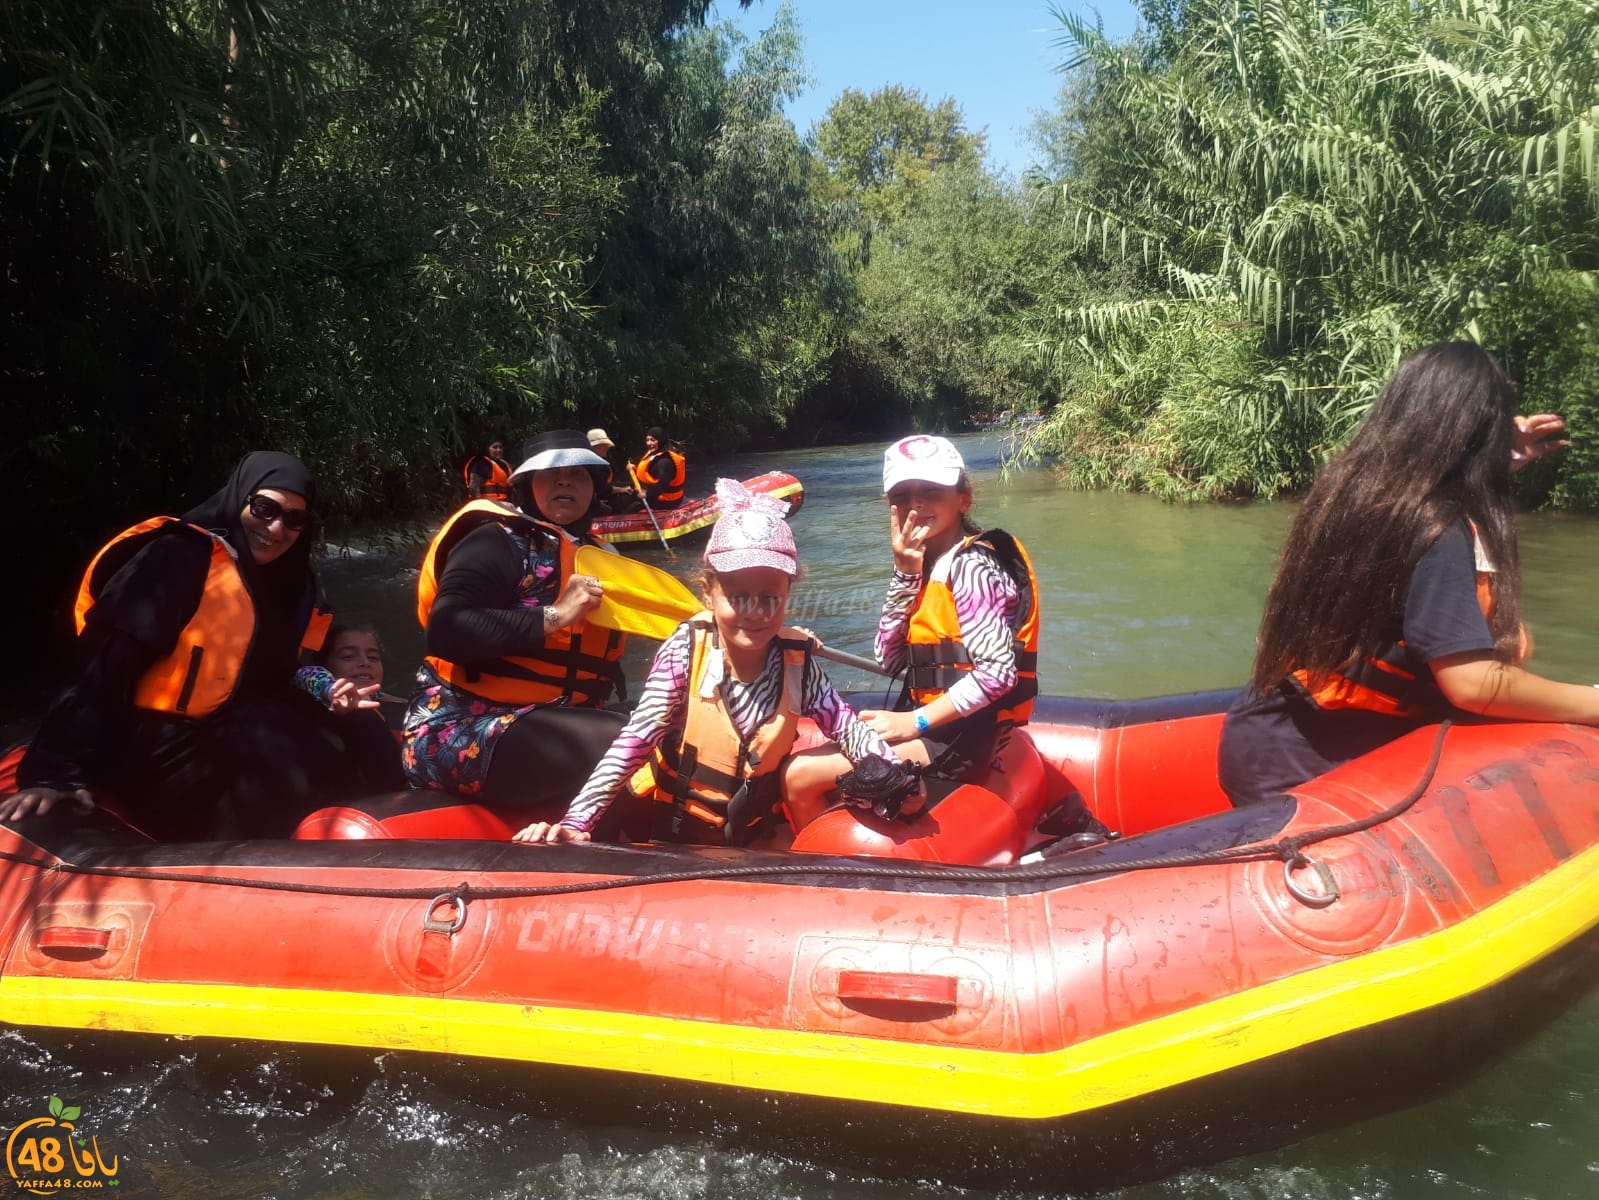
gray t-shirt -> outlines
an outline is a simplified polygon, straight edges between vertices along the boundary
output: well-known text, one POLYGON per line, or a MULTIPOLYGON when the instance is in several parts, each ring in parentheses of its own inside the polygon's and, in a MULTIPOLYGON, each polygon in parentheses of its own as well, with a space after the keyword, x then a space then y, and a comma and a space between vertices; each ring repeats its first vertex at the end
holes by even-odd
MULTIPOLYGON (((1321 710, 1286 682, 1259 696, 1245 690, 1226 716, 1219 751, 1219 779, 1235 806, 1257 802, 1273 797, 1385 743, 1424 723, 1427 718, 1403 718, 1357 709, 1321 710)), ((1476 559, 1470 527, 1463 523, 1446 531, 1423 555, 1412 572, 1401 613, 1396 614, 1391 636, 1404 642, 1410 668, 1420 678, 1431 681, 1430 661, 1469 651, 1493 652, 1495 642, 1476 598, 1476 559)), ((1441 713, 1449 707, 1439 692, 1434 706, 1441 713)))

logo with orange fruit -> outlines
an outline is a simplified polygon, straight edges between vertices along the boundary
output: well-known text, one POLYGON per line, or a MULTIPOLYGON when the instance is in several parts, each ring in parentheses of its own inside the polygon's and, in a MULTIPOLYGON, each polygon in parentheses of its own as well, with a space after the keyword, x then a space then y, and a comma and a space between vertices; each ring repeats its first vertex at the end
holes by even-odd
POLYGON ((121 1182, 116 1178, 119 1162, 114 1154, 106 1164, 96 1137, 86 1137, 74 1126, 81 1113, 80 1107, 66 1105, 59 1097, 51 1096, 48 1107, 49 1115, 23 1121, 12 1130, 5 1144, 5 1165, 19 1187, 27 1191, 49 1192, 57 1189, 115 1187, 121 1182))

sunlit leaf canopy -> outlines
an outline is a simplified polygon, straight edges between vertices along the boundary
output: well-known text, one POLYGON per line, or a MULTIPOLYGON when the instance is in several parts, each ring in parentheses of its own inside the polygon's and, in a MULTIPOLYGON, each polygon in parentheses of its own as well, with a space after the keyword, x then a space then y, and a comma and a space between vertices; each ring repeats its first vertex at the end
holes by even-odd
POLYGON ((1077 11, 1055 11, 1063 87, 1035 130, 1045 167, 1020 180, 993 172, 956 96, 929 96, 899 84, 840 94, 816 128, 795 130, 782 107, 806 85, 802 7, 778 7, 758 40, 707 23, 707 0, 501 0, 465 5, 408 0, 16 0, 0 7, 0 141, 5 161, 1 461, 30 520, 17 552, 36 567, 40 608, 56 613, 84 557, 111 528, 204 496, 245 449, 281 447, 312 464, 334 523, 435 519, 457 495, 463 458, 497 435, 515 444, 543 427, 604 425, 625 449, 662 424, 699 460, 738 447, 876 438, 1036 413, 1027 452, 1077 485, 1139 488, 1181 498, 1272 496, 1301 488, 1353 428, 1403 351, 1439 337, 1476 337, 1506 360, 1530 410, 1560 410, 1574 423, 1573 451, 1525 474, 1528 502, 1599 506, 1595 427, 1599 17, 1575 0, 1145 1, 1139 34, 1113 43, 1077 11))

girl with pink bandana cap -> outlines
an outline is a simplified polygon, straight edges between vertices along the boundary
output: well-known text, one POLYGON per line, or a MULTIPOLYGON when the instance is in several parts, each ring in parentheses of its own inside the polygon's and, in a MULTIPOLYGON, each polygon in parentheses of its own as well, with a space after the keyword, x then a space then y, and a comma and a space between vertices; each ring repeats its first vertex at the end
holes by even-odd
POLYGON ((705 553, 701 589, 706 611, 683 623, 660 647, 634 713, 558 823, 533 822, 514 836, 520 842, 586 841, 618 798, 625 798, 624 810, 605 823, 662 841, 742 845, 770 831, 782 799, 782 781, 798 718, 807 716, 855 762, 874 755, 900 762, 885 741, 859 721, 833 687, 810 650, 814 644, 808 632, 783 625, 787 602, 799 563, 783 500, 750 492, 736 481, 724 479, 716 483, 722 511, 705 553))

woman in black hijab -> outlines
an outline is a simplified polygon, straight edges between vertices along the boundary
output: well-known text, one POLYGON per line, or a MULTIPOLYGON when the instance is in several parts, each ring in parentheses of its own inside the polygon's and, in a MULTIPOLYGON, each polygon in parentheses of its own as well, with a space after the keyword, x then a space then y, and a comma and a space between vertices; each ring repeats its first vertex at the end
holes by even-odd
POLYGON ((645 437, 645 450, 635 468, 635 475, 647 503, 654 509, 674 509, 683 502, 686 479, 686 458, 674 445, 662 427, 656 426, 647 430, 645 437))
MULTIPOLYGON (((18 770, 19 793, 0 802, 0 820, 44 812, 63 799, 92 804, 96 791, 108 791, 121 801, 133 823, 158 840, 287 835, 305 812, 330 799, 396 783, 397 767, 388 779, 368 779, 347 750, 327 709, 293 686, 302 644, 318 615, 316 582, 310 567, 315 489, 307 468, 287 453, 257 452, 244 456, 222 489, 178 518, 155 518, 125 532, 102 549, 85 576, 76 605, 83 665, 78 677, 52 705, 18 770)), ((334 707, 343 712, 370 704, 344 688, 334 707)))

